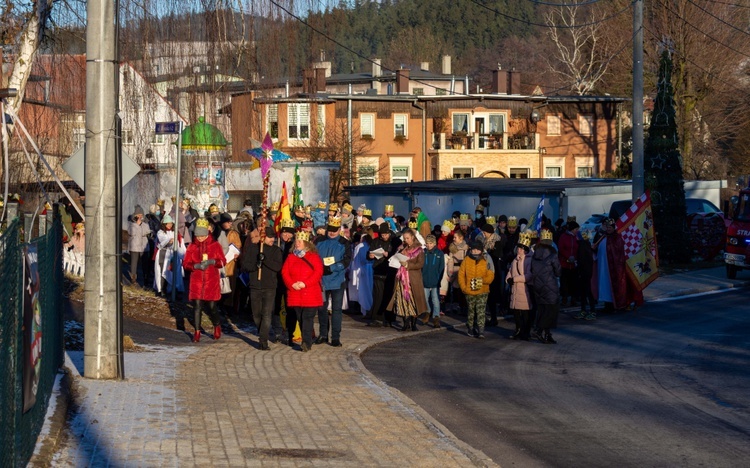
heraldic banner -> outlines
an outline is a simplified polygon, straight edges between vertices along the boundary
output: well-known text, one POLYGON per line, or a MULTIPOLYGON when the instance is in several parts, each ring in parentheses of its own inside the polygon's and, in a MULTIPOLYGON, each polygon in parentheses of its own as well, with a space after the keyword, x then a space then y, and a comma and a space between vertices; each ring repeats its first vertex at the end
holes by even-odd
POLYGON ((625 252, 627 274, 633 285, 639 290, 643 290, 658 277, 658 258, 657 243, 654 231, 650 194, 647 190, 617 221, 617 230, 623 239, 625 252))

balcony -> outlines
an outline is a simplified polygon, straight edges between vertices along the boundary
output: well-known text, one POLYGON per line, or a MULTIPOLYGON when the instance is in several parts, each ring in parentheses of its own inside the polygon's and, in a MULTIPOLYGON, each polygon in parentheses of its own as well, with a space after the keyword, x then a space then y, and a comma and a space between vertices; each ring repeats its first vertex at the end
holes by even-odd
POLYGON ((446 134, 448 133, 435 133, 433 136, 433 144, 432 149, 439 151, 447 150, 452 151, 460 151, 464 152, 469 151, 483 152, 496 150, 503 151, 511 151, 528 150, 535 151, 539 147, 538 142, 538 135, 534 133, 509 135, 508 133, 497 134, 497 133, 490 134, 474 133, 470 134, 458 133, 446 134))

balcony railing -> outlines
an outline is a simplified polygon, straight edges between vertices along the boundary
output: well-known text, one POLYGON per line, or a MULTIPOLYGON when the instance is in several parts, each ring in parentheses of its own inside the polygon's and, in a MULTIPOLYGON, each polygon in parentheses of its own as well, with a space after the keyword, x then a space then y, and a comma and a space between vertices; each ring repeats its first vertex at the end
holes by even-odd
POLYGON ((510 135, 506 133, 498 134, 497 133, 489 134, 475 133, 471 134, 455 133, 451 134, 441 133, 435 133, 433 136, 433 149, 438 150, 469 150, 476 151, 499 150, 536 150, 536 133, 510 135))

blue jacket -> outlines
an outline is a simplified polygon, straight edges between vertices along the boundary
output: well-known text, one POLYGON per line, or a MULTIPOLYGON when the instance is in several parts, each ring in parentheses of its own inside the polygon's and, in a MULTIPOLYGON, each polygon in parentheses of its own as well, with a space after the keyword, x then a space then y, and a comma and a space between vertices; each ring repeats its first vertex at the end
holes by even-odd
POLYGON ((433 288, 440 287, 440 283, 445 269, 445 264, 444 253, 436 247, 431 250, 427 249, 424 250, 425 259, 422 271, 423 284, 425 288, 433 288))
POLYGON ((343 287, 346 280, 345 273, 351 262, 352 254, 349 243, 345 238, 338 236, 334 238, 327 238, 319 242, 316 246, 318 253, 324 264, 324 274, 322 280, 323 290, 335 290, 343 287), (330 265, 326 266, 326 258, 333 257, 334 263, 330 265))

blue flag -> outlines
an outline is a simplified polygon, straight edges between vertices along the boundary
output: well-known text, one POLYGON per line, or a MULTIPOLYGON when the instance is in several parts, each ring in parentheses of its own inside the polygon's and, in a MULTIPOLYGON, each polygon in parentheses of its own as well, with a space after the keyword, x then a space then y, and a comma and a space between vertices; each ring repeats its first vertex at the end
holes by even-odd
POLYGON ((545 195, 543 195, 534 214, 531 219, 528 225, 530 228, 537 232, 539 232, 541 229, 543 214, 545 199, 545 195))

